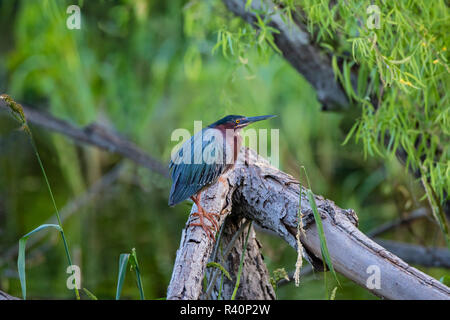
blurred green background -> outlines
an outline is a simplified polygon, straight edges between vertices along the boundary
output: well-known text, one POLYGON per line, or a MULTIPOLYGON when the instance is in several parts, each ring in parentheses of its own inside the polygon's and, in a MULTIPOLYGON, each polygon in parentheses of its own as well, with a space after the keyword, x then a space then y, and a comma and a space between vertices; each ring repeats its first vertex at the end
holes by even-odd
MULTIPOLYGON (((300 174, 300 165, 305 166, 315 192, 335 201, 340 207, 353 209, 358 213, 361 231, 367 231, 406 212, 428 205, 419 184, 394 157, 364 159, 362 146, 351 141, 343 147, 342 143, 354 119, 341 114, 321 111, 314 90, 282 57, 250 48, 246 60, 239 62, 213 50, 221 24, 228 20, 216 18, 228 11, 220 1, 215 1, 208 18, 197 17, 187 1, 74 1, 82 8, 81 30, 68 30, 66 24, 68 1, 0 1, 0 93, 8 93, 17 101, 48 112, 79 126, 84 126, 97 122, 121 134, 155 157, 166 163, 176 142, 170 142, 172 130, 183 127, 193 131, 193 120, 202 120, 206 125, 228 114, 260 115, 277 114, 276 119, 259 124, 257 128, 280 129, 280 169, 304 181, 300 174)), ((149 300, 165 297, 180 236, 190 208, 183 204, 170 209, 167 205, 170 182, 156 174, 125 160, 121 177, 92 201, 75 212, 64 224, 74 262, 82 269, 82 285, 102 299, 114 299, 119 255, 136 247, 146 296, 149 300)), ((7 255, 23 235, 54 216, 54 210, 31 146, 16 122, 4 113, 0 113, 0 289, 17 296, 21 296, 15 255, 7 255)), ((63 136, 31 126, 58 205, 61 209, 75 199, 122 160, 118 157, 88 146, 78 146, 63 136)), ((27 285, 29 298, 71 299, 75 296, 66 287, 66 263, 63 246, 58 234, 52 231, 46 238, 27 249, 27 285)), ((279 268, 289 271, 295 268, 296 252, 280 239, 257 232, 270 273, 279 268)), ((409 227, 384 234, 384 238, 427 245, 443 246, 444 242, 436 223, 421 219, 409 227)), ((322 274, 314 274, 301 279, 300 287, 289 284, 276 289, 279 299, 324 299, 326 295, 322 274)), ((335 299, 376 299, 373 295, 341 276, 335 299)), ((129 272, 122 295, 123 299, 138 299, 140 295, 129 272)), ((417 267, 438 279, 449 274, 448 270, 417 267)), ((329 291, 334 285, 329 275, 329 291)))

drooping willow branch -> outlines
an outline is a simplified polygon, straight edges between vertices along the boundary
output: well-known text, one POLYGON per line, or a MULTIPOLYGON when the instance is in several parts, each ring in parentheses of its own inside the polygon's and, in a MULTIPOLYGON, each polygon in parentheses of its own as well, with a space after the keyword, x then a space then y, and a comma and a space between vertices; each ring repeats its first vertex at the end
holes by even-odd
MULTIPOLYGON (((333 111, 349 109, 349 100, 341 86, 335 80, 335 75, 331 63, 331 59, 326 55, 312 42, 311 37, 306 30, 306 27, 299 23, 287 23, 286 17, 282 17, 275 9, 276 5, 270 1, 263 0, 254 1, 247 7, 247 1, 243 0, 223 0, 228 9, 235 14, 256 27, 257 17, 257 13, 268 8, 271 15, 268 25, 278 31, 274 36, 274 40, 284 57, 316 90, 318 99, 321 103, 324 110, 331 110, 333 111)), ((261 19, 263 17, 260 12, 261 19)))

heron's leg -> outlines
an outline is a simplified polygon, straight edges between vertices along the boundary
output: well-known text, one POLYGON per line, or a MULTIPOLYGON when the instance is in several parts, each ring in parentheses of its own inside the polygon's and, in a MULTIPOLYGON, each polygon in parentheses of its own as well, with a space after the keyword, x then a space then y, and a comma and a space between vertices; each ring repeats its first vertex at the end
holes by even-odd
POLYGON ((206 212, 206 211, 200 204, 201 197, 201 193, 197 193, 199 194, 196 196, 197 201, 196 204, 198 208, 198 210, 203 212, 204 217, 210 221, 214 226, 216 230, 216 232, 219 228, 218 224, 215 218, 219 218, 220 216, 219 214, 211 212, 206 212))
POLYGON ((200 221, 199 223, 191 223, 190 226, 201 226, 206 233, 207 233, 210 238, 214 240, 214 235, 213 230, 216 231, 218 230, 218 226, 217 221, 213 218, 216 216, 218 217, 219 215, 215 213, 210 213, 206 212, 200 204, 200 192, 198 195, 190 197, 193 200, 197 207, 197 212, 192 213, 193 216, 198 216, 200 221), (212 226, 210 226, 206 225, 203 218, 205 218, 209 221, 211 222, 212 226))

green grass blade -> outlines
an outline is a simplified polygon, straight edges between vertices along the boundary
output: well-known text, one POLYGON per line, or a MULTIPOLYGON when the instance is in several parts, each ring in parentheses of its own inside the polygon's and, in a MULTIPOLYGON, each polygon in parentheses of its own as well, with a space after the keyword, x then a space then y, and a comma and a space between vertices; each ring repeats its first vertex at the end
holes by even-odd
POLYGON ((132 251, 130 263, 131 263, 131 267, 135 269, 136 279, 137 284, 139 291, 141 300, 145 300, 144 292, 141 278, 139 265, 138 262, 135 248, 133 248, 132 251))
POLYGON ((336 286, 332 291, 330 296, 330 300, 335 300, 336 294, 336 292, 338 288, 336 286))
POLYGON ((222 293, 224 278, 224 273, 221 274, 221 278, 220 282, 218 295, 217 300, 222 300, 222 293))
POLYGON ((144 292, 143 289, 142 282, 139 269, 138 266, 135 270, 136 275, 137 279, 137 284, 139 291, 141 300, 145 300, 144 292))
POLYGON ((23 299, 26 300, 26 285, 25 264, 25 256, 26 242, 29 237, 36 232, 46 228, 55 228, 63 235, 62 229, 59 225, 51 224, 43 224, 38 227, 20 238, 19 243, 19 248, 17 264, 22 293, 23 299))
MULTIPOLYGON (((64 233, 62 228, 63 228, 58 209, 46 172, 39 153, 36 145, 34 140, 32 132, 29 127, 22 106, 16 102, 9 96, 5 94, 1 94, 0 98, 6 102, 10 109, 15 119, 20 122, 22 126, 22 130, 27 134, 29 140, 35 154, 40 167, 42 173, 55 210, 55 214, 59 225, 65 250, 67 260, 70 267, 72 264, 69 247, 64 233)), ((79 292, 77 287, 75 287, 75 292, 77 300, 80 300, 79 292)))
POLYGON ((249 224, 247 236, 244 245, 243 250, 241 255, 239 268, 236 282, 234 290, 232 294, 231 300, 235 300, 235 297, 240 283, 240 279, 242 272, 244 259, 247 247, 252 224, 252 222, 249 223, 249 224))
MULTIPOLYGON (((333 275, 337 283, 340 285, 335 271, 332 264, 331 258, 329 253, 323 228, 322 220, 315 201, 314 196, 311 190, 311 187, 308 175, 304 166, 301 166, 304 172, 307 182, 308 186, 307 195, 314 217, 319 237, 321 249, 322 256, 324 261, 333 275)), ((325 287, 326 285, 326 276, 325 278, 325 287)))
POLYGON ((91 292, 86 288, 83 288, 83 290, 88 297, 92 300, 98 300, 98 298, 91 292))
POLYGON ((229 273, 220 263, 214 262, 210 262, 206 265, 207 269, 208 267, 212 267, 220 269, 225 276, 230 280, 232 280, 232 279, 229 273))
POLYGON ((119 260, 119 266, 118 281, 116 291, 116 300, 120 300, 120 296, 121 294, 124 281, 127 267, 130 255, 131 254, 125 253, 127 254, 121 254, 119 260))
POLYGON ((321 217, 318 211, 314 196, 310 190, 307 191, 307 196, 314 215, 314 217, 320 241, 321 250, 322 256, 324 260, 334 277, 339 285, 339 282, 337 276, 333 267, 330 255, 328 249, 325 236, 321 217))

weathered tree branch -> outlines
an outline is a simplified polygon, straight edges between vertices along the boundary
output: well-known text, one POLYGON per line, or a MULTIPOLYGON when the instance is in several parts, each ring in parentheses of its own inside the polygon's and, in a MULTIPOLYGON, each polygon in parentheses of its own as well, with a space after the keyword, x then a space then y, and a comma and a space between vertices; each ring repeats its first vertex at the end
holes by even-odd
POLYGON ((12 296, 2 291, 0 291, 0 300, 20 300, 19 298, 12 296))
MULTIPOLYGON (((310 204, 306 196, 305 191, 293 177, 280 171, 269 165, 267 161, 257 156, 252 150, 245 156, 241 155, 234 171, 227 173, 226 177, 206 191, 202 198, 202 205, 209 210, 222 213, 220 224, 230 212, 254 221, 262 228, 269 230, 289 243, 294 249, 297 245, 295 238, 297 225, 300 191, 305 234, 301 236, 302 245, 316 257, 321 258, 320 243, 310 204)), ((334 203, 319 196, 314 197, 321 215, 328 246, 334 267, 337 271, 378 296, 389 299, 450 299, 450 289, 436 280, 409 265, 361 233, 357 228, 357 218, 353 210, 344 210, 338 207, 334 203), (381 288, 366 288, 366 282, 369 276, 367 272, 369 266, 374 266, 380 269, 381 288)), ((198 299, 202 293, 201 284, 209 254, 214 244, 204 235, 202 229, 189 227, 184 229, 167 295, 167 299, 198 299)))
POLYGON ((413 264, 429 267, 450 268, 450 252, 447 248, 431 247, 427 247, 394 241, 387 240, 381 239, 374 239, 375 242, 384 247, 394 254, 398 256, 404 260, 408 261, 408 263, 413 264))
POLYGON ((288 24, 275 9, 275 5, 270 1, 252 1, 251 6, 247 11, 245 8, 246 4, 246 0, 223 0, 230 11, 239 16, 249 23, 254 25, 257 20, 255 11, 261 11, 263 3, 264 9, 269 9, 271 19, 268 25, 278 30, 279 34, 274 34, 275 43, 281 51, 285 59, 301 74, 305 77, 316 90, 318 99, 322 104, 324 110, 344 110, 349 108, 348 98, 343 90, 335 80, 334 72, 332 68, 330 59, 318 48, 311 42, 309 33, 304 28, 301 24, 297 23, 288 24))
MULTIPOLYGON (((419 265, 422 267, 427 267, 450 268, 450 252, 446 248, 434 247, 425 247, 418 245, 380 239, 374 239, 374 241, 409 264, 419 265)), ((309 265, 301 269, 301 277, 311 274, 313 272, 313 268, 309 265)), ((284 286, 292 282, 284 279, 278 283, 278 286, 284 286)), ((288 275, 288 279, 293 279, 294 271, 290 271, 288 275)))
MULTIPOLYGON (((33 124, 62 134, 73 139, 75 143, 82 144, 89 144, 112 153, 120 154, 147 168, 168 178, 168 168, 156 159, 141 150, 131 142, 122 138, 108 130, 97 124, 90 125, 82 129, 68 122, 32 108, 22 105, 27 121, 33 124)), ((9 112, 9 108, 4 100, 0 99, 0 110, 4 109, 9 112)))

